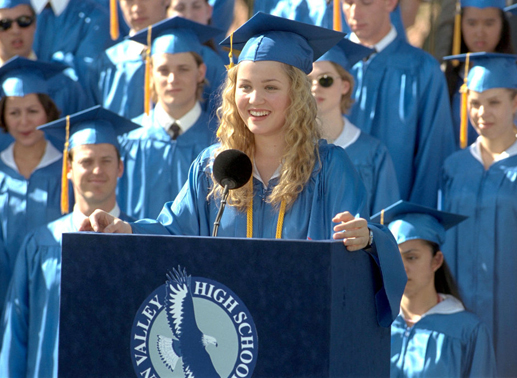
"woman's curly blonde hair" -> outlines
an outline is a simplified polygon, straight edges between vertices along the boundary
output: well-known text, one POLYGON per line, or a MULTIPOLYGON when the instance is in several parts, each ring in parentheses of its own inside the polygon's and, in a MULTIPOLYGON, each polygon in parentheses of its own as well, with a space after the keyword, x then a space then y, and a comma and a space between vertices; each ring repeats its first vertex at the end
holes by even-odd
MULTIPOLYGON (((290 86, 289 94, 290 104, 286 112, 285 125, 285 142, 286 148, 282 158, 279 182, 266 200, 277 208, 284 199, 287 209, 291 206, 310 178, 316 162, 319 158, 317 143, 320 138, 319 130, 316 122, 317 108, 316 103, 311 93, 311 86, 307 76, 298 68, 282 63, 282 68, 289 78, 290 86)), ((254 135, 249 130, 239 115, 235 99, 236 83, 239 65, 229 69, 222 95, 222 104, 218 111, 218 116, 220 123, 217 135, 221 145, 215 154, 227 149, 237 149, 243 151, 252 159, 254 155, 254 135)), ((228 204, 242 211, 246 209, 253 198, 252 185, 246 184, 242 188, 230 191, 228 199, 228 204)), ((220 185, 214 185, 207 197, 221 198, 223 189, 220 185)), ((211 181, 215 182, 213 176, 211 181)))

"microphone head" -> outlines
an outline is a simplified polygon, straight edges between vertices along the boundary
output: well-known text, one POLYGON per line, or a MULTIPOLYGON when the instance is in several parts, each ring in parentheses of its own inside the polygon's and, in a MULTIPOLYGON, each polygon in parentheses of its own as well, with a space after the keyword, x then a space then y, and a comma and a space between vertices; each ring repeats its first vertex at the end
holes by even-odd
POLYGON ((213 174, 216 181, 223 187, 228 185, 228 189, 236 189, 241 187, 249 181, 252 173, 252 163, 248 156, 244 153, 235 149, 229 149, 221 152, 215 159, 213 166, 213 174))

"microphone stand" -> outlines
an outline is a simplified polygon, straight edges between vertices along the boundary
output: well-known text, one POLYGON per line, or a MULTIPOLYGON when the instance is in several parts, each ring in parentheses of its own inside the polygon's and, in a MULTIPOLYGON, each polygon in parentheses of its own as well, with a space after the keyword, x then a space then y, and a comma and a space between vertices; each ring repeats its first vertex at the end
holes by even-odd
POLYGON ((229 183, 226 183, 224 187, 223 195, 221 201, 221 205, 217 214, 214 222, 214 226, 212 234, 213 237, 217 236, 220 220, 222 216, 225 206, 227 202, 227 198, 229 194, 229 183))

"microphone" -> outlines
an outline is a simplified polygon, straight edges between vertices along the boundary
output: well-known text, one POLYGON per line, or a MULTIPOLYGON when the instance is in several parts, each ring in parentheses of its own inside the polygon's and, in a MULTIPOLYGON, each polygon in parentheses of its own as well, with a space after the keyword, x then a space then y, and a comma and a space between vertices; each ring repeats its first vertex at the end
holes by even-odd
POLYGON ((241 151, 234 149, 223 150, 215 159, 213 166, 213 174, 215 179, 224 189, 220 207, 215 220, 212 236, 217 236, 218 229, 220 222, 227 200, 229 190, 240 188, 248 182, 252 173, 252 165, 251 161, 247 155, 241 151))

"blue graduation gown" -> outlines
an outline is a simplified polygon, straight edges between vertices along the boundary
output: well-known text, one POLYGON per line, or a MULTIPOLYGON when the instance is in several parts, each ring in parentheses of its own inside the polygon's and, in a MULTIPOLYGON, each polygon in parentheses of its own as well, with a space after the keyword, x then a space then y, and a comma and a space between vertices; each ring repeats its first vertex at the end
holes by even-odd
MULTIPOLYGON (((146 47, 131 40, 124 40, 103 52, 89 68, 86 80, 86 90, 96 105, 101 105, 105 108, 127 118, 136 118, 144 112, 144 97, 145 63, 140 53, 146 47)), ((209 47, 203 46, 201 56, 207 67, 206 78, 209 84, 204 87, 202 107, 205 111, 213 112, 218 105, 214 95, 226 76, 226 70, 220 56, 209 47)))
MULTIPOLYGON (((6 300, 6 308, 2 321, 2 349, 0 353, 0 377, 57 377, 58 359, 58 340, 61 267, 61 246, 62 232, 77 232, 73 222, 72 212, 44 226, 39 227, 28 234, 20 250, 6 300)), ((127 221, 135 220, 121 212, 120 218, 127 221)))
POLYGON ((517 360, 514 353, 517 348, 517 339, 514 324, 517 317, 517 297, 514 292, 517 284, 517 156, 512 156, 494 163, 486 170, 467 148, 452 155, 445 161, 443 185, 443 210, 468 216, 469 218, 447 232, 446 241, 442 249, 460 288, 461 294, 467 308, 477 314, 487 325, 494 339, 498 373, 502 376, 517 376, 517 360))
POLYGON ((408 327, 400 314, 391 325, 391 358, 390 377, 495 377, 496 373, 494 353, 488 329, 475 314, 465 311, 453 313, 434 313, 425 316, 412 327, 408 327))
POLYGON ((109 32, 109 14, 104 8, 92 0, 82 0, 78 1, 70 1, 65 10, 57 17, 51 8, 46 8, 37 16, 37 27, 34 39, 33 48, 38 59, 45 61, 60 61, 72 67, 78 75, 81 82, 84 83, 84 75, 88 66, 96 57, 113 44, 109 32))
POLYGON ((125 165, 125 174, 119 179, 117 199, 121 209, 130 215, 139 218, 156 218, 160 212, 164 203, 174 200, 184 184, 187 180, 189 167, 202 150, 213 143, 215 126, 210 126, 209 116, 203 111, 195 124, 173 141, 164 129, 154 121, 154 110, 148 116, 143 115, 133 120, 144 127, 132 131, 120 139, 120 146, 121 155, 125 165))
POLYGON ((88 96, 80 83, 72 79, 64 73, 53 76, 47 80, 47 82, 50 96, 60 111, 60 116, 63 117, 86 109, 93 106, 93 102, 89 96, 88 96))
POLYGON ((446 82, 437 61, 429 54, 408 44, 402 37, 397 36, 395 40, 379 53, 366 62, 360 60, 351 71, 356 81, 354 93, 355 101, 348 118, 365 132, 372 135, 382 141, 390 152, 397 174, 401 199, 431 207, 436 207, 440 173, 443 162, 448 155, 455 151, 452 132, 452 120, 446 82))
MULTIPOLYGON (((283 223, 282 239, 308 239, 319 240, 332 239, 334 225, 331 219, 338 213, 346 210, 353 214, 369 219, 367 195, 364 186, 352 164, 342 148, 322 142, 319 147, 321 162, 314 169, 312 176, 290 209, 286 211, 283 223)), ((188 235, 210 236, 219 206, 219 201, 207 200, 207 195, 213 183, 209 176, 214 151, 218 145, 213 145, 202 152, 191 166, 187 182, 174 201, 165 204, 157 220, 145 219, 132 224, 133 233, 188 235)), ((368 225, 374 231, 374 244, 370 253, 382 270, 384 285, 376 295, 379 323, 384 326, 388 326, 398 313, 401 298, 406 282, 406 277, 398 249, 391 234, 384 226, 368 225)), ((270 181, 266 189, 259 180, 253 178, 254 193, 253 210, 253 236, 257 238, 275 238, 278 216, 278 210, 263 200, 278 182, 278 178, 270 181)), ((220 222, 218 236, 227 237, 246 237, 247 214, 227 205, 220 222)))
POLYGON ((19 249, 26 235, 30 230, 61 217, 60 206, 61 180, 62 161, 61 159, 45 167, 35 170, 29 179, 27 179, 8 166, 0 158, 0 243, 3 247, 3 253, 0 280, 0 307, 3 305, 9 282, 19 249))
MULTIPOLYGON (((368 194, 369 210, 371 216, 394 203, 400 199, 396 174, 391 157, 385 145, 375 138, 361 131, 359 138, 353 143, 347 146, 345 150, 360 176, 368 194)), ((339 145, 338 140, 334 142, 339 145)))

